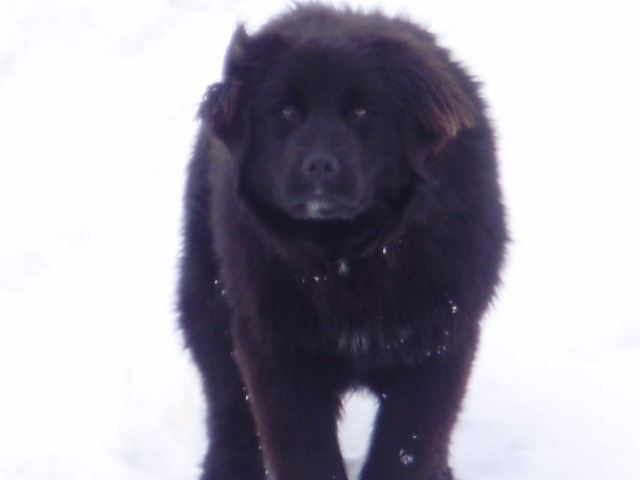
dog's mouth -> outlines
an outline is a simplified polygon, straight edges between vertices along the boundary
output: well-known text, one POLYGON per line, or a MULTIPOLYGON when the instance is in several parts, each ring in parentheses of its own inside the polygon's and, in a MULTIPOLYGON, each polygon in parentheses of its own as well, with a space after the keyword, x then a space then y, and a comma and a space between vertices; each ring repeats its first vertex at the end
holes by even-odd
POLYGON ((407 199, 405 195, 390 204, 383 201, 372 202, 365 195, 357 200, 329 194, 311 194, 293 199, 285 203, 266 202, 250 191, 245 191, 244 197, 253 213, 260 219, 269 232, 282 239, 297 245, 310 252, 317 252, 339 258, 355 258, 364 256, 377 248, 387 234, 402 217, 397 213, 403 211, 407 199))
POLYGON ((323 195, 313 195, 295 203, 288 209, 292 218, 299 221, 310 220, 351 220, 357 216, 359 212, 359 205, 339 199, 323 195))

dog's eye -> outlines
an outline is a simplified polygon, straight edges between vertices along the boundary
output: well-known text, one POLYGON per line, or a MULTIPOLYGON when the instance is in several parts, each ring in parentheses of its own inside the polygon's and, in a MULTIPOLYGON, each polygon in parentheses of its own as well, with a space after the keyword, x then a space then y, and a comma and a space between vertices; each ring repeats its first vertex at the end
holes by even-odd
POLYGON ((292 105, 285 105, 280 109, 279 113, 282 118, 288 121, 298 121, 301 117, 300 110, 296 106, 292 105))

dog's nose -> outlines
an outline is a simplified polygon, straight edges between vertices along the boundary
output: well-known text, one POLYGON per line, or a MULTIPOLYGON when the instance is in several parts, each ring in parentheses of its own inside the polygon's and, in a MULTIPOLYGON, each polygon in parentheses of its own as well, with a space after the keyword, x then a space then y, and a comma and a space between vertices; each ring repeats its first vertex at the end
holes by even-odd
POLYGON ((339 160, 334 155, 323 153, 314 153, 307 156, 303 159, 301 167, 303 176, 312 182, 317 183, 321 183, 337 175, 341 167, 339 160))

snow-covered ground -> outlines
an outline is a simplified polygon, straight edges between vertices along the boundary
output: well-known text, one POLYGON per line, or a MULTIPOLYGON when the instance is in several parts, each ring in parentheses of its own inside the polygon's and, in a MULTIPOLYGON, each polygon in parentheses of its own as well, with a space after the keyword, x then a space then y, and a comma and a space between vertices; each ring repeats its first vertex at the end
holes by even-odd
MULTIPOLYGON (((238 18, 254 28, 285 5, 278 0, 0 0, 0 478, 13 480, 72 479, 195 479, 204 449, 203 405, 197 376, 176 328, 174 304, 182 183, 196 125, 193 115, 205 86, 218 78, 225 46, 238 18)), ((633 1, 613 0, 606 2, 478 0, 384 0, 379 3, 387 13, 405 13, 431 27, 484 82, 501 139, 502 175, 514 239, 501 296, 486 320, 482 345, 453 448, 453 463, 461 480, 636 480, 640 474, 640 192, 640 94, 640 36, 633 1)), ((358 395, 347 407, 349 421, 341 437, 350 466, 363 456, 372 404, 358 395)))

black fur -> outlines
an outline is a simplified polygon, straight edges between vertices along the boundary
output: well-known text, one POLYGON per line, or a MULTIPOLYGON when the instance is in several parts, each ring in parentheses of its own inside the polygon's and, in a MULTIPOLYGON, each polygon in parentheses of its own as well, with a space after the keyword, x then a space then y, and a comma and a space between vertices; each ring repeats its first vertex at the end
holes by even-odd
POLYGON ((493 134, 475 83, 429 33, 408 21, 314 5, 298 6, 250 37, 240 27, 228 50, 224 80, 209 89, 200 109, 202 126, 190 167, 185 202, 186 215, 180 298, 181 326, 202 376, 209 409, 208 423, 210 442, 202 479, 210 480, 264 480, 266 469, 275 480, 346 480, 346 476, 335 433, 341 394, 352 387, 367 387, 381 400, 369 455, 361 474, 362 480, 451 480, 448 462, 449 442, 477 345, 480 319, 495 293, 507 235, 497 179, 493 134))

